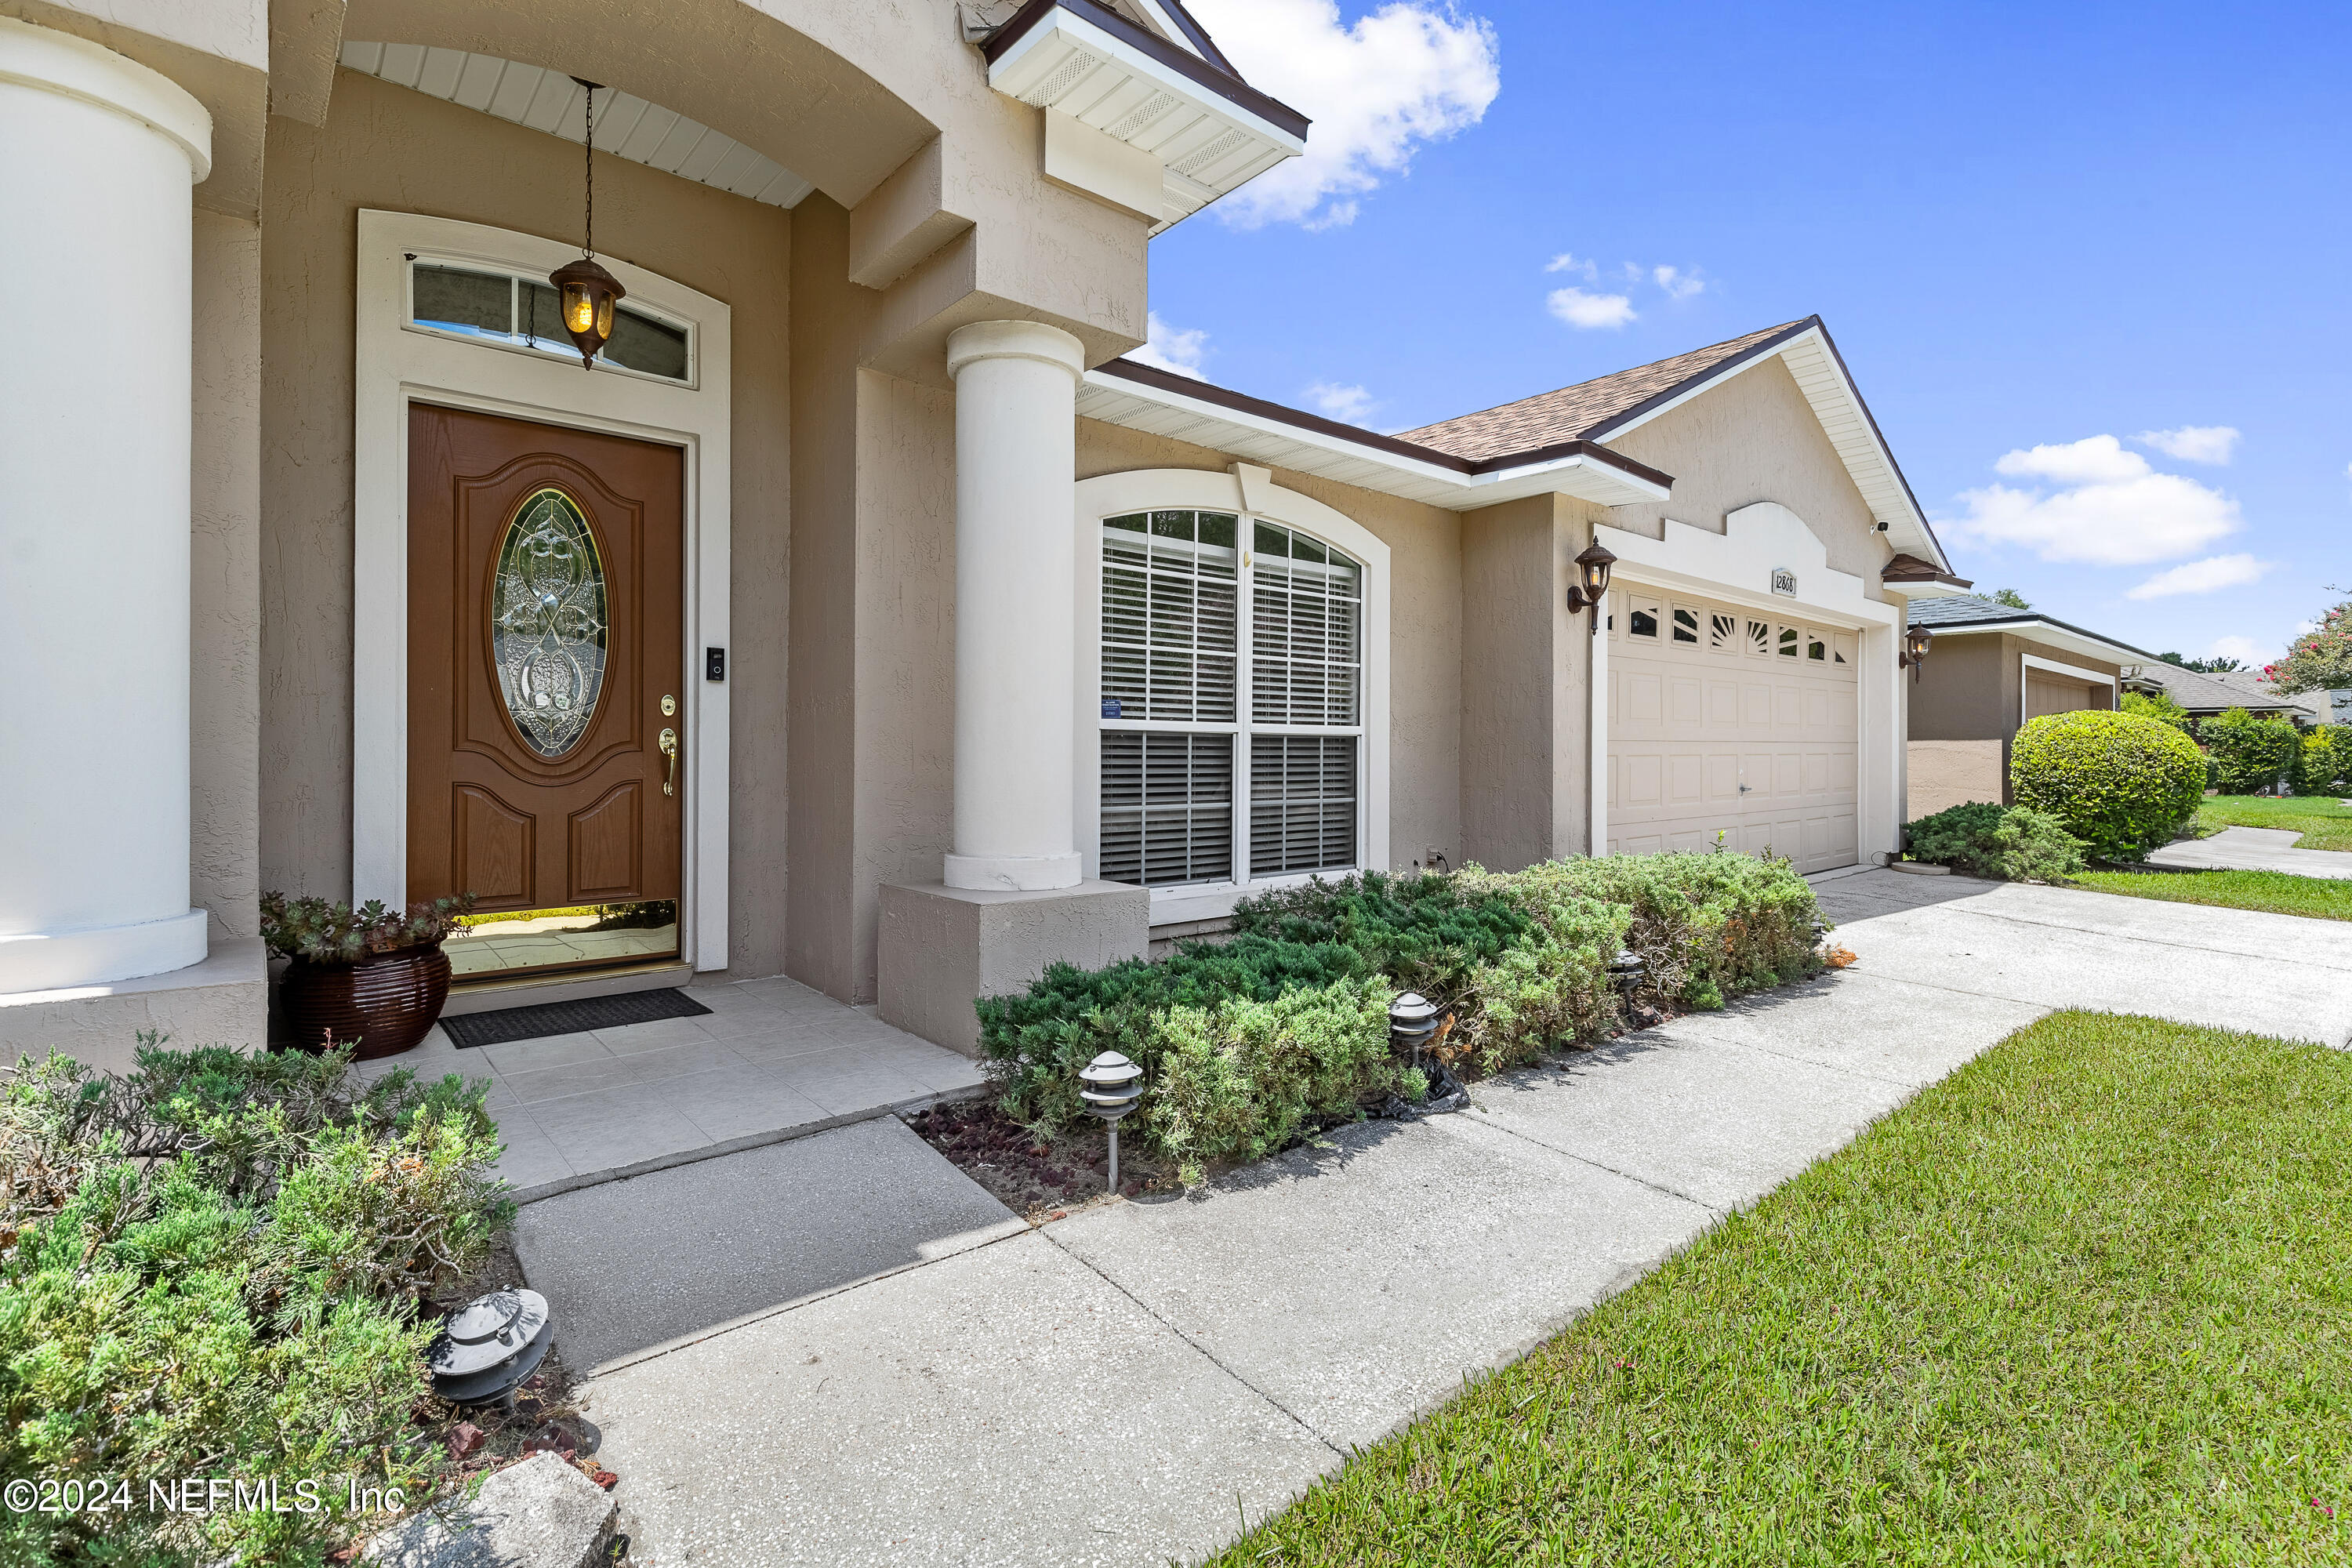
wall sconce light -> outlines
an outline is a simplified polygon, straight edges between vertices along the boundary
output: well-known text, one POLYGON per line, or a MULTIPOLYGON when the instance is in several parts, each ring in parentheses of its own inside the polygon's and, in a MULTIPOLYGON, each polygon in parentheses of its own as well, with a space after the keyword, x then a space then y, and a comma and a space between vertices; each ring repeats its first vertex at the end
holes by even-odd
POLYGON ((1915 683, 1919 679, 1919 668, 1929 650, 1933 634, 1925 626, 1915 626, 1908 628, 1905 636, 1903 649, 1898 655, 1898 668, 1908 668, 1914 672, 1915 683))
POLYGON ((586 160, 585 217, 583 256, 555 270, 548 280, 559 292, 559 314, 565 330, 583 355, 583 370, 593 370, 594 359, 613 335, 615 303, 626 294, 623 285, 593 258, 593 94, 600 85, 574 78, 587 90, 583 150, 586 160))
POLYGON ((1610 583, 1612 568, 1617 557, 1596 542, 1574 558, 1580 582, 1568 589, 1566 601, 1569 611, 1590 610, 1591 633, 1596 636, 1600 627, 1601 605, 1610 583))

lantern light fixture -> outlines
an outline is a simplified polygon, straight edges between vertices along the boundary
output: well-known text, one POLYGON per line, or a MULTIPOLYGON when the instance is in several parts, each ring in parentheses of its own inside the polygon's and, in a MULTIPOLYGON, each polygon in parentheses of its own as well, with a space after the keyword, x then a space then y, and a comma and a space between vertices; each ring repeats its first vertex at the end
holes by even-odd
POLYGON ((559 313, 562 326, 582 354, 583 370, 593 371, 594 360, 613 336, 615 305, 627 290, 595 260, 593 240, 593 94, 602 85, 573 78, 586 90, 583 148, 586 168, 583 247, 582 257, 551 272, 549 280, 559 294, 559 313))
POLYGON ((1568 589, 1566 601, 1569 611, 1589 610, 1591 618, 1590 633, 1596 636, 1600 627, 1601 608, 1610 583, 1612 568, 1618 558, 1596 541, 1575 558, 1580 581, 1568 589))
POLYGON ((1929 651, 1932 637, 1930 629, 1924 626, 1912 626, 1906 632, 1902 651, 1898 653, 1898 668, 1908 668, 1914 672, 1915 684, 1919 679, 1919 669, 1929 651))

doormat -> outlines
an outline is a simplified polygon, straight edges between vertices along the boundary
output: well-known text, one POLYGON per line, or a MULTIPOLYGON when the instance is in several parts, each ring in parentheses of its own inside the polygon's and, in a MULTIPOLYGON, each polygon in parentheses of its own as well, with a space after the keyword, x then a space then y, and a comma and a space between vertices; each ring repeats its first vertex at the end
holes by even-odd
POLYGON ((466 1048, 709 1014, 712 1010, 686 995, 680 988, 662 988, 574 1001, 544 1004, 441 1018, 441 1026, 457 1047, 466 1048))

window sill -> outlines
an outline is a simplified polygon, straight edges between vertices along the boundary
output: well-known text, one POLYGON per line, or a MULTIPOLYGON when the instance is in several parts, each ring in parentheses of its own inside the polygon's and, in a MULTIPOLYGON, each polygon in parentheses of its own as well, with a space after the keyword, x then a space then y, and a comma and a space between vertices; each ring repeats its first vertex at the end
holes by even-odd
POLYGON ((1318 876, 1328 880, 1356 874, 1360 868, 1344 868, 1322 872, 1266 879, 1244 884, 1221 883, 1151 889, 1150 924, 1154 927, 1230 917, 1239 899, 1279 889, 1305 886, 1318 876))

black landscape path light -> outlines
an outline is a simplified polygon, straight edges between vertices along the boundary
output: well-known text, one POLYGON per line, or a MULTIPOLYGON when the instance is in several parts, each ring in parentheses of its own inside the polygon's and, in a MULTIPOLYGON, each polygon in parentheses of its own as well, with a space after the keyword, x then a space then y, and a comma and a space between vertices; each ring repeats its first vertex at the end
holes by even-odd
POLYGON ((1080 1071, 1081 1095, 1089 1113, 1108 1124, 1108 1192, 1118 1192, 1118 1121, 1132 1109, 1141 1095, 1143 1070, 1120 1053, 1106 1050, 1080 1071))

